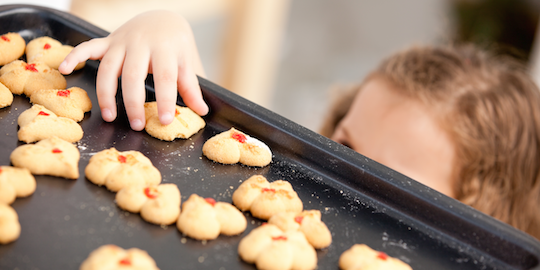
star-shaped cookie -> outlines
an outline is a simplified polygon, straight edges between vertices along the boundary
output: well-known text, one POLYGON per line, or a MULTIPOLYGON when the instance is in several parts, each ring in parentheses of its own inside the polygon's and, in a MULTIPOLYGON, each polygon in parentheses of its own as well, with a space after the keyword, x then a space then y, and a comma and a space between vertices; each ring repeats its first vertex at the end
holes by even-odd
POLYGON ((28 144, 19 146, 12 152, 10 157, 12 164, 16 167, 28 169, 33 175, 48 175, 67 178, 70 179, 77 179, 79 176, 78 164, 80 157, 79 149, 73 144, 57 137, 52 137, 47 139, 42 140, 35 144, 28 144))
POLYGON ((18 121, 20 128, 18 132, 18 136, 19 140, 28 143, 34 142, 55 136, 60 138, 69 142, 76 142, 82 139, 83 135, 83 131, 81 126, 78 123, 71 119, 63 117, 59 117, 54 113, 41 105, 35 104, 29 109, 25 111, 19 116, 18 121))
POLYGON ((31 103, 42 105, 56 114, 56 115, 69 118, 78 122, 84 118, 84 114, 92 109, 92 103, 86 91, 78 87, 70 87, 72 88, 61 90, 63 89, 44 89, 36 91, 30 98, 31 103))
MULTIPOLYGON (((74 47, 69 45, 64 45, 60 42, 50 37, 44 36, 32 40, 27 44, 26 49, 26 53, 27 61, 30 62, 40 61, 46 63, 50 68, 58 69, 60 65, 68 54, 72 51, 74 47)), ((75 68, 75 70, 81 69, 85 64, 85 62, 80 62, 75 68)))
POLYGON ((93 183, 100 186, 104 185, 111 191, 116 192, 128 186, 133 185, 146 186, 161 184, 161 174, 158 169, 154 167, 151 161, 141 153, 137 151, 128 151, 120 152, 114 148, 110 148, 99 152, 92 156, 85 170, 86 177, 93 183))
POLYGON ((181 201, 180 192, 177 186, 171 183, 157 185, 147 186, 132 185, 121 189, 116 195, 116 202, 119 207, 127 211, 134 213, 140 213, 141 217, 148 222, 160 225, 169 225, 175 223, 180 213, 180 203, 181 201))
POLYGON ((43 89, 65 89, 67 85, 66 81, 62 74, 58 70, 51 68, 44 63, 40 62, 27 63, 20 60, 16 60, 0 68, 0 82, 6 86, 12 93, 17 95, 24 94, 29 97, 36 91, 43 89))
POLYGON ((315 269, 317 266, 317 255, 315 250, 308 242, 303 234, 297 231, 290 231, 284 232, 274 225, 270 224, 265 224, 253 230, 245 237, 239 243, 238 251, 241 258, 248 263, 255 264, 258 269, 282 269, 286 270, 299 269, 315 269))
POLYGON ((233 204, 243 211, 250 211, 253 216, 265 220, 267 220, 274 215, 281 212, 301 213, 303 209, 303 204, 289 182, 281 180, 279 180, 269 183, 266 178, 260 175, 254 175, 242 183, 233 194, 232 198, 233 204))
POLYGON ((17 197, 25 197, 29 196, 35 192, 36 186, 36 182, 34 177, 27 168, 19 168, 8 166, 0 166, 0 203, 5 203, 10 204, 14 202, 17 197))
POLYGON ((224 164, 232 164, 241 163, 250 166, 263 167, 269 164, 272 159, 272 153, 269 147, 259 140, 252 137, 233 128, 229 130, 221 133, 207 140, 203 146, 203 154, 209 159, 224 164))
POLYGON ((211 198, 203 198, 193 193, 187 201, 182 204, 182 212, 177 222, 177 228, 183 233, 190 237, 200 240, 207 240, 216 239, 220 234, 229 235, 236 235, 241 233, 246 229, 247 223, 246 219, 242 213, 235 207, 228 203, 224 202, 217 202, 211 198))

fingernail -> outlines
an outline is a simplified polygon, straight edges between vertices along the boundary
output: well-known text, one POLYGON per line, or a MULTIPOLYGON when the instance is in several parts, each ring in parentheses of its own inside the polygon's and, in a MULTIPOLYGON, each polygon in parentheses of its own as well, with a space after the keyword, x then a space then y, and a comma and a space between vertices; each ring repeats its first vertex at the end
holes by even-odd
POLYGON ((108 109, 104 109, 101 111, 102 117, 105 121, 111 122, 110 121, 114 120, 113 117, 112 112, 108 109))
POLYGON ((163 113, 160 118, 160 122, 163 124, 170 124, 173 120, 173 116, 169 113, 163 113))
POLYGON ((142 121, 138 119, 133 119, 135 120, 131 120, 130 123, 132 129, 138 131, 142 130, 144 127, 144 125, 142 121))

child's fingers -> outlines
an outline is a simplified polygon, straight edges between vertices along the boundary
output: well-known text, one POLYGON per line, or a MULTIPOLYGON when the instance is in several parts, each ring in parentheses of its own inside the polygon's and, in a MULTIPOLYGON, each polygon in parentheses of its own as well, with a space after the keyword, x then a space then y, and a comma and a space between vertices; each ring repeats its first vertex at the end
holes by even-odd
POLYGON ((61 73, 65 74, 69 74, 75 69, 76 65, 89 59, 95 60, 97 59, 101 59, 107 51, 109 47, 109 43, 107 39, 103 38, 95 39, 81 43, 77 46, 68 54, 64 60, 60 65, 58 69, 61 73))
POLYGON ((178 67, 177 62, 172 59, 169 54, 162 52, 156 52, 152 57, 152 69, 154 81, 158 113, 161 124, 166 125, 171 123, 174 119, 177 96, 177 85, 178 67))
POLYGON ((117 114, 116 101, 116 96, 118 85, 118 78, 121 72, 125 55, 124 47, 112 47, 103 57, 97 72, 96 81, 96 92, 103 120, 110 122, 115 119, 117 114))
POLYGON ((202 94, 196 74, 192 71, 190 67, 186 66, 179 69, 178 82, 178 91, 184 102, 188 107, 198 114, 202 116, 207 114, 209 110, 208 106, 203 99, 202 94))
POLYGON ((144 128, 146 120, 145 118, 144 105, 146 93, 145 88, 145 80, 147 76, 150 57, 148 52, 134 48, 130 51, 128 47, 122 73, 122 89, 125 108, 132 129, 138 131, 142 130, 144 128))

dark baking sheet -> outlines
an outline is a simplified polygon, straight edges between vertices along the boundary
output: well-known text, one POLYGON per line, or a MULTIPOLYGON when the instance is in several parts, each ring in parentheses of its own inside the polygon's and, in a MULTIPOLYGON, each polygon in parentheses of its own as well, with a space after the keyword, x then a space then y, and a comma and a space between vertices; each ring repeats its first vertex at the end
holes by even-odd
MULTIPOLYGON (((192 193, 230 203, 232 194, 242 181, 255 174, 263 174, 270 180, 284 179, 291 182, 304 203, 305 209, 319 209, 333 236, 333 245, 318 252, 318 269, 338 269, 339 255, 356 243, 363 243, 401 259, 417 269, 539 269, 540 243, 531 237, 436 192, 416 182, 248 101, 204 79, 199 80, 212 112, 205 118, 207 126, 190 139, 165 142, 152 138, 147 133, 131 131, 120 101, 118 120, 108 124, 101 119, 95 93, 96 61, 89 61, 85 68, 67 77, 68 87, 78 86, 87 90, 95 106, 81 123, 86 135, 77 145, 81 153, 79 168, 82 177, 75 181, 46 176, 37 176, 37 190, 31 197, 16 200, 13 206, 19 215, 23 233, 16 242, 0 246, 0 269, 76 269, 91 251, 104 244, 115 244, 125 248, 137 247, 148 251, 161 269, 255 269, 242 261, 236 253, 239 240, 262 222, 246 213, 249 228, 241 235, 232 237, 220 236, 217 240, 201 242, 185 237, 174 226, 162 227, 144 222, 139 215, 127 213, 116 206, 113 193, 92 184, 84 176, 84 169, 93 153, 115 146, 119 150, 139 150, 150 158, 163 175, 163 181, 178 184, 184 201, 192 193), (213 135, 233 126, 266 142, 274 152, 273 162, 265 168, 254 168, 238 165, 222 165, 211 162, 202 156, 202 144, 213 135)), ((68 14, 40 6, 0 6, 0 33, 13 31, 21 33, 26 40, 45 35, 51 36, 64 43, 75 45, 90 38, 104 36, 106 32, 68 14)), ((17 116, 31 105, 24 96, 16 96, 12 106, 0 110, 0 165, 9 165, 9 154, 19 145, 17 134, 17 116)), ((152 80, 148 78, 148 99, 153 100, 152 80)))

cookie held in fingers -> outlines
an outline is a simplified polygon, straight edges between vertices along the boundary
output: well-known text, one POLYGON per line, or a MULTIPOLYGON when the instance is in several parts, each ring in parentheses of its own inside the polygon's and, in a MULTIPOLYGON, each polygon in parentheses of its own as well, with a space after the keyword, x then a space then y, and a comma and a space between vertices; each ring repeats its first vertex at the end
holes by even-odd
MULTIPOLYGON (((50 68, 58 69, 60 65, 69 53, 73 50, 73 46, 63 44, 57 40, 50 37, 44 36, 32 40, 27 44, 26 49, 26 53, 27 61, 30 62, 40 61, 46 63, 50 68)), ((75 68, 75 70, 81 69, 85 64, 85 62, 80 62, 75 68)))
POLYGON ((54 137, 42 140, 35 144, 28 144, 19 146, 12 152, 10 157, 12 164, 16 167, 28 169, 33 175, 48 175, 66 178, 69 179, 77 179, 79 176, 78 164, 80 157, 79 151, 75 145, 57 137, 54 137))
POLYGON ((128 151, 120 152, 114 148, 110 148, 99 152, 92 156, 85 170, 86 177, 93 183, 100 186, 104 185, 111 191, 116 192, 128 186, 133 185, 146 186, 161 184, 161 174, 158 169, 154 167, 151 161, 141 153, 137 151, 128 151))
POLYGON ((284 232, 274 225, 270 224, 265 224, 254 229, 245 237, 239 242, 238 252, 241 258, 248 263, 256 264, 257 269, 297 269, 301 270, 314 269, 317 267, 317 255, 315 249, 309 243, 301 232, 295 231, 290 231, 284 232))
POLYGON ((65 78, 58 70, 51 68, 44 63, 40 62, 27 63, 20 60, 16 60, 0 68, 0 82, 6 86, 14 94, 20 95, 25 94, 28 98, 36 91, 43 89, 65 89, 67 85, 65 78))
POLYGON ((18 196, 20 198, 29 196, 35 192, 36 186, 36 182, 34 177, 27 168, 20 168, 9 166, 0 166, 0 203, 12 204, 18 196))
POLYGON ((169 183, 168 184, 164 184, 148 186, 140 186, 136 185, 128 186, 120 190, 116 195, 116 202, 119 207, 127 211, 134 213, 140 213, 141 217, 148 222, 159 225, 169 225, 175 223, 180 213, 180 204, 181 200, 179 188, 175 184, 169 183))
POLYGON ((20 128, 18 132, 18 136, 19 140, 28 143, 34 142, 53 137, 55 136, 60 138, 69 142, 76 142, 82 139, 83 135, 83 131, 81 126, 78 123, 71 119, 63 117, 59 117, 54 113, 41 105, 35 104, 29 109, 25 111, 19 116, 18 121, 20 128))
POLYGON ((342 253, 339 259, 339 265, 340 269, 345 270, 365 269, 382 270, 413 270, 409 265, 398 259, 391 257, 384 253, 372 249, 368 246, 364 244, 355 244, 349 249, 342 253))
POLYGON ((145 111, 146 123, 145 128, 146 132, 155 138, 166 141, 174 141, 176 138, 187 139, 200 130, 205 127, 206 123, 203 119, 189 108, 176 105, 175 115, 171 124, 167 125, 162 125, 159 119, 157 107, 157 102, 148 102, 144 104, 145 111))
POLYGON ((20 237, 21 228, 16 211, 10 206, 4 203, 0 203, 0 244, 7 244, 16 240, 20 237))
POLYGON ((25 50, 26 44, 25 40, 17 33, 7 33, 0 36, 0 66, 5 65, 20 58, 24 54, 25 50))
POLYGON ((31 103, 42 105, 56 114, 57 116, 69 118, 78 122, 84 118, 84 114, 92 109, 92 103, 87 93, 84 89, 77 87, 72 87, 68 89, 44 89, 36 91, 30 98, 31 103))
POLYGON ((283 212, 273 215, 268 221, 268 223, 278 226, 282 231, 299 231, 303 233, 310 244, 317 249, 327 248, 332 243, 332 237, 330 232, 324 222, 321 221, 321 214, 319 210, 306 210, 299 213, 283 212))
POLYGON ((177 222, 177 228, 183 233, 190 237, 200 240, 209 240, 216 239, 220 234, 229 235, 236 235, 241 233, 246 229, 247 223, 246 219, 242 213, 235 207, 228 203, 224 202, 217 202, 211 198, 203 198, 193 193, 187 201, 182 204, 182 212, 177 222))
POLYGON ((125 250, 115 245, 110 244, 102 246, 91 252, 88 258, 84 260, 79 269, 82 270, 91 270, 114 269, 137 270, 159 270, 154 260, 146 251, 136 248, 132 248, 125 250))
POLYGON ((13 101, 13 95, 9 89, 1 83, 0 84, 0 108, 3 108, 11 105, 13 101))
POLYGON ((304 205, 288 181, 278 180, 271 183, 267 181, 267 179, 260 175, 254 175, 242 183, 233 194, 232 199, 234 205, 243 211, 250 211, 253 216, 265 220, 267 220, 275 214, 282 212, 301 213, 304 205))
POLYGON ((233 128, 229 130, 221 133, 207 140, 203 146, 203 154, 209 159, 222 164, 232 164, 241 163, 245 165, 257 167, 263 167, 269 164, 272 159, 272 153, 269 147, 261 141, 252 137, 233 128))

